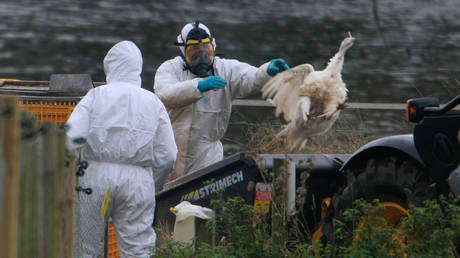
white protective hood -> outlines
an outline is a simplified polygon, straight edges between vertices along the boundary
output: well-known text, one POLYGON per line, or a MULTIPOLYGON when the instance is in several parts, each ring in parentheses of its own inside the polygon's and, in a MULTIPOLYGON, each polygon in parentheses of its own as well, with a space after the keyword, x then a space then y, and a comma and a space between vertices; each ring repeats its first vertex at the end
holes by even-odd
POLYGON ((169 174, 173 166, 177 150, 172 133, 169 117, 163 104, 153 93, 141 88, 142 55, 134 43, 127 41, 122 41, 114 46, 107 54, 104 60, 104 67, 108 84, 90 90, 77 106, 68 121, 70 128, 68 132, 68 148, 73 151, 82 146, 82 159, 144 166, 153 168, 154 177, 159 174, 169 174), (80 138, 86 139, 86 143, 76 143, 71 139, 80 138))
POLYGON ((106 75, 106 79, 107 83, 120 82, 127 82, 140 87, 141 85, 141 79, 140 75, 142 71, 142 64, 143 64, 141 52, 134 43, 128 41, 124 41, 119 43, 115 46, 111 48, 104 59, 104 70, 106 75))
MULTIPOLYGON (((188 23, 182 28, 181 32, 177 37, 177 43, 181 44, 185 44, 187 36, 191 30, 195 27, 194 23, 188 23)), ((211 38, 211 42, 213 47, 214 53, 216 48, 216 43, 215 38, 213 38, 211 33, 208 27, 205 25, 201 23, 199 23, 198 27, 206 31, 206 32, 209 36, 211 38)), ((185 48, 183 45, 179 45, 179 48, 183 56, 185 56, 185 48)))

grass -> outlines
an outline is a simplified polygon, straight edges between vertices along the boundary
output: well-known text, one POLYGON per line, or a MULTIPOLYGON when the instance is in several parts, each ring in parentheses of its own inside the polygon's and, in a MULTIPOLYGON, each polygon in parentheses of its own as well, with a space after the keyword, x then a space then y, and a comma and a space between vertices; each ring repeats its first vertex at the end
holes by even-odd
MULTIPOLYGON (((331 154, 348 154, 354 152, 367 143, 377 138, 374 136, 369 136, 356 129, 352 124, 343 121, 335 124, 329 131, 322 135, 316 135, 309 138, 306 145, 299 153, 308 154, 322 154, 326 153, 331 154)), ((257 124, 248 124, 245 138, 247 141, 241 144, 243 149, 253 153, 265 153, 269 154, 274 153, 283 153, 283 150, 279 149, 275 149, 269 152, 266 152, 264 146, 281 130, 281 126, 277 126, 255 123, 257 124)))

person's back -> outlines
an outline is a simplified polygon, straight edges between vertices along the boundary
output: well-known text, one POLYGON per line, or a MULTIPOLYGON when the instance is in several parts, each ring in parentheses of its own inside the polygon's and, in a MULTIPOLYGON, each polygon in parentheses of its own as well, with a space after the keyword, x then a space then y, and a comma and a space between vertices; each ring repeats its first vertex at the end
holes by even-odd
POLYGON ((148 167, 151 167, 151 160, 154 155, 156 139, 156 131, 160 123, 167 123, 162 116, 167 112, 162 103, 152 92, 123 83, 111 83, 111 84, 98 87, 93 90, 93 106, 98 107, 91 113, 91 123, 87 140, 87 144, 83 148, 83 159, 129 164, 148 167), (138 111, 143 109, 143 113, 138 111))
POLYGON ((77 234, 75 248, 75 257, 98 257, 103 251, 104 226, 110 217, 114 221, 120 253, 127 257, 145 257, 152 254, 155 246, 156 236, 152 227, 155 207, 155 183, 161 186, 172 170, 177 152, 169 117, 163 104, 154 94, 141 88, 142 55, 136 45, 132 42, 124 41, 117 44, 109 51, 104 60, 104 68, 108 84, 90 90, 77 106, 68 121, 67 146, 69 150, 81 154, 80 158, 88 162, 88 167, 78 183, 83 187, 93 189, 91 194, 80 194, 77 203, 77 234))

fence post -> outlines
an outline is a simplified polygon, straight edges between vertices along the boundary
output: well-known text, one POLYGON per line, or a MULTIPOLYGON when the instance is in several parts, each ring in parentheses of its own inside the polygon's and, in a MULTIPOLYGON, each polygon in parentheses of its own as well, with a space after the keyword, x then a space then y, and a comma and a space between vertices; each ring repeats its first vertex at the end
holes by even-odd
POLYGON ((74 216, 73 218, 74 210, 74 203, 76 179, 75 180, 76 162, 75 157, 68 155, 66 151, 66 134, 63 130, 59 130, 58 135, 58 143, 60 171, 59 176, 62 180, 62 186, 60 190, 60 194, 59 207, 61 219, 61 226, 62 244, 60 257, 64 257, 73 258, 73 242, 74 216))
POLYGON ((20 135, 19 112, 17 101, 15 97, 5 97, 0 104, 0 140, 3 155, 6 167, 4 177, 4 188, 0 190, 5 192, 1 196, 3 196, 3 205, 0 216, 0 251, 1 258, 17 258, 18 218, 18 209, 19 169, 19 163, 18 165, 20 135))
POLYGON ((45 257, 54 258, 59 258, 62 238, 60 234, 61 230, 60 223, 58 198, 59 188, 61 183, 59 177, 58 179, 59 173, 58 174, 59 167, 58 160, 59 156, 58 151, 58 139, 56 129, 56 122, 44 122, 43 125, 45 130, 44 135, 43 151, 44 155, 44 172, 43 176, 44 178, 43 182, 44 194, 44 232, 46 232, 46 236, 44 240, 44 249, 45 257))
POLYGON ((18 228, 19 232, 18 245, 18 258, 42 257, 42 253, 40 250, 40 244, 38 240, 41 239, 39 232, 40 225, 39 206, 39 174, 38 139, 41 136, 36 133, 38 126, 34 115, 24 110, 21 113, 21 119, 22 131, 20 149, 20 177, 19 208, 19 223, 18 228))

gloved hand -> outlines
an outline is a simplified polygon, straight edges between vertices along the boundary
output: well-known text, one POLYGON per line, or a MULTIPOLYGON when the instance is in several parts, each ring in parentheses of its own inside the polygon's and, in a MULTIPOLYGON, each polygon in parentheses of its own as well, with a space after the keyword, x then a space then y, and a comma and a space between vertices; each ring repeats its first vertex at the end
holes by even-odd
POLYGON ((223 78, 216 76, 208 76, 206 79, 199 82, 197 87, 200 92, 204 92, 213 89, 220 89, 225 87, 227 83, 223 78))
POLYGON ((276 58, 278 59, 273 59, 271 60, 267 69, 267 74, 273 77, 274 76, 280 72, 290 69, 290 68, 285 61, 281 58, 276 58))

